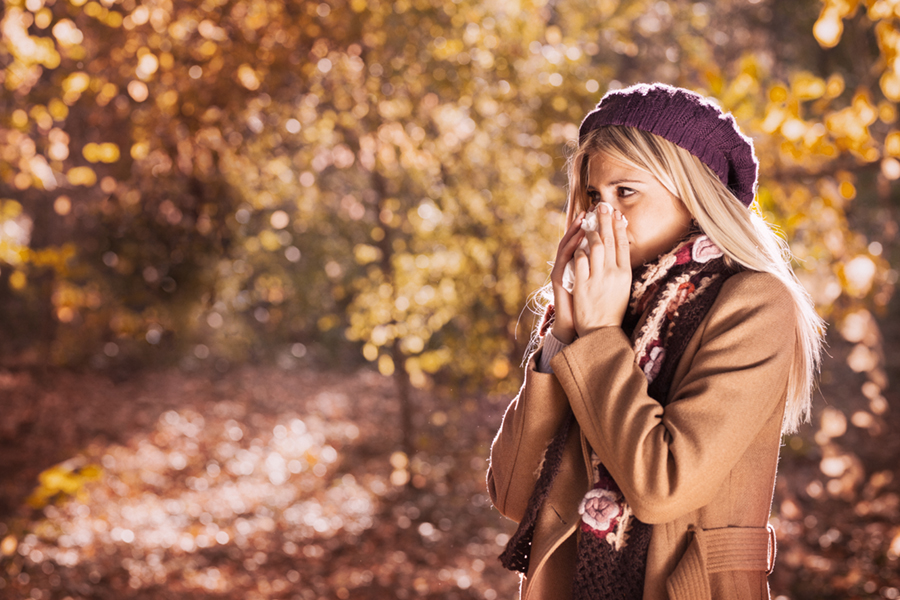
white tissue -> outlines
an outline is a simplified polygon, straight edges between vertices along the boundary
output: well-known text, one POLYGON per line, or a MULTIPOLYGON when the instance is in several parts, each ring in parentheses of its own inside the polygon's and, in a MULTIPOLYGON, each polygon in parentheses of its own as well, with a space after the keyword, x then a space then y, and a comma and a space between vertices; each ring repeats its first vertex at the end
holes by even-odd
POLYGON ((585 231, 597 231, 599 226, 598 216, 596 211, 591 211, 586 214, 582 221, 581 229, 585 231))
MULTIPOLYGON (((574 287, 574 260, 570 260, 565 266, 562 283, 563 288, 567 291, 571 293, 574 287)), ((587 213, 583 219, 581 225, 581 229, 585 231, 598 231, 599 225, 597 209, 587 213)), ((589 246, 586 236, 579 244, 580 249, 587 251, 589 246)), ((601 202, 600 205, 606 205, 611 214, 613 212, 613 208, 609 203, 601 202)), ((623 215, 622 218, 627 226, 628 222, 623 215)))

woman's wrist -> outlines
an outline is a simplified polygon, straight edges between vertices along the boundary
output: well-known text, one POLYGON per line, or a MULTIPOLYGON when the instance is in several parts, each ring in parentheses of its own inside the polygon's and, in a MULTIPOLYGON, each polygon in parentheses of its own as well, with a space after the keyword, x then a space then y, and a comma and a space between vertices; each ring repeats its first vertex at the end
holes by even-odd
POLYGON ((576 337, 585 337, 598 330, 610 327, 621 327, 621 325, 613 322, 606 323, 603 322, 586 327, 582 329, 581 333, 575 332, 576 337))
POLYGON ((551 335, 561 342, 567 345, 572 343, 576 339, 577 335, 574 326, 566 326, 565 324, 561 324, 557 321, 550 330, 551 335))

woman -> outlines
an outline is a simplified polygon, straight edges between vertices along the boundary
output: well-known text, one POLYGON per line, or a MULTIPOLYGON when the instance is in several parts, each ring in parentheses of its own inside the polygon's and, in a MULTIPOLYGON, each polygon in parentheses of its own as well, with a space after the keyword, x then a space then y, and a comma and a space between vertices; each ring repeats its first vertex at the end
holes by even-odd
POLYGON ((820 356, 822 322, 787 262, 787 247, 750 208, 756 190, 757 164, 751 140, 740 133, 733 118, 696 93, 655 83, 608 93, 580 125, 578 149, 571 160, 567 228, 560 242, 549 285, 543 291, 548 304, 539 334, 543 344, 529 359, 523 388, 509 407, 492 446, 488 483, 493 505, 520 525, 501 558, 507 568, 522 572, 522 598, 709 599, 768 599, 767 574, 774 564, 774 535, 768 523, 781 438, 809 417, 810 391, 820 356), (599 231, 584 231, 581 224, 590 210, 597 216, 599 231), (571 294, 563 285, 563 272, 571 260, 575 271, 571 294))

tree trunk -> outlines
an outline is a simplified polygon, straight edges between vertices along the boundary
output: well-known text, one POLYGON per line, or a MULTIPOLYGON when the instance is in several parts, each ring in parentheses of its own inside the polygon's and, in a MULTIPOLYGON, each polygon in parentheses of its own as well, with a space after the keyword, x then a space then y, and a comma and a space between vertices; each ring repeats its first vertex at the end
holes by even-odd
MULTIPOLYGON (((403 353, 400 349, 398 340, 394 340, 391 345, 391 355, 394 365, 394 379, 400 405, 401 449, 409 458, 415 453, 414 435, 412 417, 413 412, 412 399, 410 394, 411 386, 409 375, 405 369, 403 353)), ((385 235, 377 244, 382 253, 380 268, 386 279, 391 285, 393 290, 392 297, 396 296, 396 291, 394 267, 392 259, 393 253, 393 243, 396 233, 395 229, 387 223, 382 223, 385 235)), ((383 203, 387 196, 387 182, 376 170, 372 175, 372 188, 377 194, 377 208, 379 215, 383 208, 383 203)))
POLYGON ((410 379, 403 362, 403 356, 396 341, 392 347, 392 358, 395 366, 394 379, 400 405, 401 435, 402 450, 410 459, 415 452, 415 447, 413 423, 413 410, 410 379))

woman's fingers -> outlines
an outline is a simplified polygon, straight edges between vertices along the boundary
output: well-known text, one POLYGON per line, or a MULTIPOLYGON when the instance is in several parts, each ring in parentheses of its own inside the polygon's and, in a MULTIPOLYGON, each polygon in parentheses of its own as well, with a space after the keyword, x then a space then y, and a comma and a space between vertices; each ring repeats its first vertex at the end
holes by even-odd
POLYGON ((570 259, 583 241, 585 232, 581 230, 579 230, 569 239, 563 247, 563 254, 566 259, 570 259))
POLYGON ((584 211, 580 212, 569 226, 563 237, 561 241, 561 245, 566 243, 569 239, 578 233, 581 229, 581 224, 583 221, 585 213, 584 211))
MULTIPOLYGON (((591 274, 591 261, 588 256, 588 252, 590 252, 593 246, 588 237, 590 246, 587 251, 585 249, 579 248, 575 251, 573 259, 574 263, 575 278, 576 286, 578 286, 580 281, 581 283, 587 282, 591 274)), ((596 237, 596 232, 587 232, 587 235, 594 234, 596 237)))
POLYGON ((630 269, 630 250, 626 233, 627 221, 619 210, 606 203, 601 203, 599 210, 599 226, 600 236, 604 249, 604 258, 606 266, 630 269))
POLYGON ((575 218, 563 236, 558 246, 558 250, 556 263, 565 262, 571 259, 575 249, 582 238, 581 222, 583 221, 584 211, 575 218))
POLYGON ((584 213, 582 212, 575 218, 566 231, 558 244, 557 253, 553 269, 551 273, 551 278, 557 285, 561 280, 565 265, 572 257, 577 246, 583 237, 581 228, 580 227, 584 213))
POLYGON ((603 243, 604 249, 604 258, 607 262, 608 266, 614 266, 617 264, 616 257, 616 242, 613 224, 613 208, 610 204, 603 202, 599 208, 599 225, 600 237, 603 243))
POLYGON ((561 282, 564 275, 565 266, 572 260, 576 251, 581 245, 584 238, 584 233, 579 231, 569 239, 561 242, 558 251, 557 257, 551 274, 551 278, 557 284, 555 277, 560 277, 559 282, 561 282))
POLYGON ((585 238, 588 242, 588 248, 586 252, 586 257, 589 258, 591 272, 603 270, 606 251, 605 243, 598 232, 594 231, 589 231, 585 233, 585 238))
MULTIPOLYGON (((626 222, 622 213, 604 202, 598 209, 599 231, 587 231, 582 235, 587 247, 579 246, 574 252, 575 286, 571 295, 573 323, 576 333, 583 336, 600 327, 620 325, 627 305, 631 284, 630 254, 626 232, 626 222)), ((573 236, 573 243, 577 238, 573 236)))
POLYGON ((615 233, 616 245, 616 263, 619 268, 624 269, 631 269, 630 252, 630 248, 627 236, 627 221, 623 215, 617 209, 614 214, 613 225, 615 233))

